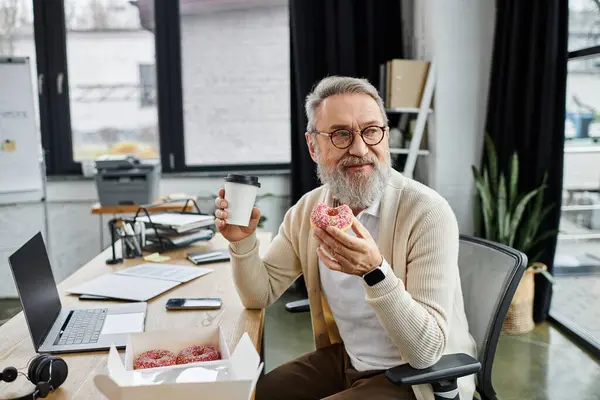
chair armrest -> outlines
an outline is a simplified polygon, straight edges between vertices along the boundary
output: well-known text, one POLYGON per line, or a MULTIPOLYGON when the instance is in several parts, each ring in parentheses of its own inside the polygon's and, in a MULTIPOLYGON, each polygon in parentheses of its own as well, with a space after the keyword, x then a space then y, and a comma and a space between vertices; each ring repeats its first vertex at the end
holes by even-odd
POLYGON ((478 372, 481 367, 480 362, 468 355, 462 353, 443 355, 440 360, 434 365, 428 368, 422 369, 416 369, 407 364, 402 365, 388 369, 385 374, 389 381, 399 386, 406 385, 430 384, 445 380, 452 380, 478 372))

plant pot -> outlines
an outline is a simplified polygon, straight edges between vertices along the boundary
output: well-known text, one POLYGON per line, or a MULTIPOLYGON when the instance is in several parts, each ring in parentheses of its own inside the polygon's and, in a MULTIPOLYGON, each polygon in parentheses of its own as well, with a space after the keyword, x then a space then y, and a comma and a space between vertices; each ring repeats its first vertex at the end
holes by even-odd
MULTIPOLYGON (((534 329, 533 312, 534 288, 535 290, 534 277, 537 272, 531 265, 525 271, 515 293, 504 321, 502 329, 502 333, 511 334, 523 334, 529 332, 534 329)), ((538 263, 534 264, 546 269, 546 266, 538 263)))

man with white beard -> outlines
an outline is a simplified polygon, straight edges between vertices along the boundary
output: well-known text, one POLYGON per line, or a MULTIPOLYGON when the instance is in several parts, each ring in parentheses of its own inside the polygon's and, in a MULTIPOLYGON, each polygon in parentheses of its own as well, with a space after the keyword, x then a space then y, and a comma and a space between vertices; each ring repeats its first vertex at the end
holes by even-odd
MULTIPOLYGON (((459 235, 455 216, 446 201, 434 191, 392 169, 388 142, 389 126, 383 103, 375 88, 366 80, 348 77, 328 77, 320 81, 306 99, 307 129, 305 137, 322 186, 304 195, 286 214, 284 220, 264 257, 260 258, 255 232, 261 212, 254 207, 249 227, 227 225, 227 203, 222 188, 216 201, 216 226, 229 243, 235 283, 244 307, 257 309, 269 307, 302 273, 306 281, 316 350, 277 368, 262 377, 257 384, 256 399, 401 399, 434 399, 431 386, 397 387, 390 383, 383 374, 388 368, 407 363, 419 369, 433 365, 446 353, 465 353, 476 356, 476 345, 468 331, 457 264, 459 235), (351 229, 346 231, 332 226, 322 229, 311 224, 310 214, 320 202, 332 207, 347 205, 352 210, 351 229)), ((460 398, 472 399, 475 385, 474 375, 458 379, 460 398)))

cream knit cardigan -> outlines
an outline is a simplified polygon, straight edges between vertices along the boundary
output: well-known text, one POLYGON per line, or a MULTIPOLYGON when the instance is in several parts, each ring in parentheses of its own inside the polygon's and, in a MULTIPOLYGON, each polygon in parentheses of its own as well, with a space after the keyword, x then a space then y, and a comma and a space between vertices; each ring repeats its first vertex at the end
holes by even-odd
MULTIPOLYGON (((476 345, 468 330, 468 323, 465 315, 458 266, 458 229, 456 219, 447 201, 431 189, 394 171, 381 199, 378 247, 385 259, 390 263, 393 273, 388 273, 385 279, 372 287, 365 284, 367 301, 374 309, 387 334, 398 348, 402 358, 414 368, 426 368, 436 363, 442 355, 463 352, 476 358, 476 345)), ((312 324, 316 348, 321 348, 341 341, 333 316, 321 292, 315 240, 312 235, 309 217, 312 208, 320 201, 332 204, 332 197, 326 186, 321 186, 303 196, 286 214, 278 233, 261 260, 256 234, 230 244, 234 281, 244 306, 253 309, 266 308, 277 300, 280 296, 300 275, 304 274, 309 298, 312 324)), ((471 376, 458 379, 461 399, 472 399, 475 388, 475 376, 471 376)), ((418 400, 432 400, 434 396, 430 384, 412 387, 418 400)))

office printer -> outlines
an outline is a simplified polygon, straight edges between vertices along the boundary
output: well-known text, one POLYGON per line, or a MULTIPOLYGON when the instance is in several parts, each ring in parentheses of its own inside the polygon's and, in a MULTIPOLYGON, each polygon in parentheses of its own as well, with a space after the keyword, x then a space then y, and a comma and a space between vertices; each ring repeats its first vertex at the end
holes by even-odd
POLYGON ((107 155, 96 158, 95 165, 97 170, 96 179, 97 189, 101 205, 105 206, 114 205, 142 205, 154 202, 159 196, 159 183, 161 171, 161 165, 158 159, 141 160, 134 156, 122 155, 107 155))

